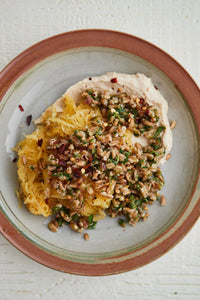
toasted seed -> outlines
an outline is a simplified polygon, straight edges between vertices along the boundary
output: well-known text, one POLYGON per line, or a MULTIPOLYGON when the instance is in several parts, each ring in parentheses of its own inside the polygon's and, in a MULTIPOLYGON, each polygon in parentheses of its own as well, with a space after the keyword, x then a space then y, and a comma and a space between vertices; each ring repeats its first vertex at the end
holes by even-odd
POLYGON ((135 143, 135 147, 138 149, 142 150, 142 145, 139 143, 135 143))
POLYGON ((177 121, 173 120, 170 125, 170 128, 173 129, 176 127, 176 122, 177 121))
POLYGON ((145 122, 144 120, 144 124, 151 127, 153 126, 153 123, 147 120, 145 122))
POLYGON ((70 222, 70 226, 73 230, 77 231, 79 228, 77 224, 73 222, 70 222))
POLYGON ((88 241, 89 240, 89 236, 86 232, 84 235, 84 239, 88 241))
POLYGON ((116 166, 112 163, 109 163, 106 165, 107 169, 111 169, 115 167, 116 166))
POLYGON ((171 158, 171 154, 169 152, 166 157, 166 160, 169 160, 171 158))
POLYGON ((85 165, 85 161, 79 161, 75 163, 77 164, 76 165, 80 167, 84 166, 85 165))
POLYGON ((48 225, 49 229, 53 232, 57 232, 58 230, 56 226, 52 223, 50 222, 48 225))
POLYGON ((161 198, 161 203, 160 201, 161 206, 165 206, 166 204, 166 200, 165 196, 162 195, 161 198))
POLYGON ((147 158, 148 159, 153 160, 154 159, 154 155, 150 153, 145 153, 145 154, 147 158))

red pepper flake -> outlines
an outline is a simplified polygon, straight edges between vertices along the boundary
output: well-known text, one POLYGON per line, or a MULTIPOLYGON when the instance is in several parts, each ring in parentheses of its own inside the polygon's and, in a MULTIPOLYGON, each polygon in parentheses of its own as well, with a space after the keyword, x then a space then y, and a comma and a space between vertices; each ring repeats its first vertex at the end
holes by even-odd
POLYGON ((29 126, 32 120, 32 115, 28 115, 30 116, 27 116, 27 125, 29 126))
POLYGON ((66 167, 67 164, 65 160, 64 159, 60 159, 59 162, 59 163, 62 167, 66 167))
POLYGON ((46 198, 45 201, 46 204, 48 204, 48 198, 46 198))
POLYGON ((90 105, 93 99, 88 95, 85 101, 85 103, 89 105, 89 103, 90 105))
POLYGON ((113 77, 110 81, 113 83, 117 83, 118 81, 116 77, 114 79, 113 77))
POLYGON ((12 161, 13 163, 17 162, 17 157, 15 157, 12 161))
POLYGON ((102 167, 105 172, 106 169, 106 164, 104 163, 102 163, 102 167))
POLYGON ((136 124, 139 124, 139 118, 136 118, 135 121, 136 124))
POLYGON ((88 166, 86 170, 85 168, 86 172, 87 173, 91 173, 95 170, 94 169, 90 164, 89 168, 88 166))
POLYGON ((73 171, 73 177, 76 178, 80 178, 82 174, 81 175, 81 171, 77 168, 76 167, 73 171))
POLYGON ((88 169, 86 168, 90 167, 91 163, 92 162, 88 163, 85 167, 84 165, 84 169, 88 169))
POLYGON ((24 109, 21 104, 19 105, 18 106, 21 112, 25 111, 24 110, 24 109))
POLYGON ((141 104, 145 101, 144 100, 142 97, 140 100, 140 104, 141 104))
POLYGON ((60 154, 64 154, 63 153, 65 149, 65 145, 63 144, 59 147, 58 151, 60 154))
POLYGON ((146 109, 145 113, 148 115, 149 115, 149 109, 146 109))
POLYGON ((154 87, 157 91, 158 90, 157 86, 154 85, 154 87))
POLYGON ((38 146, 41 147, 43 142, 43 139, 38 139, 38 146))

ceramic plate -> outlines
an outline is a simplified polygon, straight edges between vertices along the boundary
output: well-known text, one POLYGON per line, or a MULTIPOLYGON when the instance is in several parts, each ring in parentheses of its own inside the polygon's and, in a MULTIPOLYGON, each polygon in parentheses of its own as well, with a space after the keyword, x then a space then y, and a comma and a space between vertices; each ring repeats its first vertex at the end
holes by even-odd
POLYGON ((0 120, 1 136, 0 151, 1 155, 0 182, 0 225, 1 231, 6 238, 21 251, 35 260, 52 268, 69 273, 85 275, 103 275, 119 273, 139 267, 157 258, 171 248, 187 233, 199 216, 200 210, 199 191, 200 193, 199 173, 200 91, 186 71, 172 58, 158 48, 138 38, 118 32, 102 30, 85 30, 61 34, 40 42, 25 51, 16 58, 0 73, 0 120), (117 220, 107 217, 98 224, 96 230, 89 230, 90 240, 86 242, 81 234, 77 234, 65 226, 57 233, 50 232, 47 227, 48 220, 43 217, 30 214, 25 207, 19 208, 19 203, 15 193, 17 186, 16 165, 12 161, 14 155, 11 149, 23 138, 24 134, 31 133, 34 129, 34 125, 27 127, 26 118, 30 113, 35 120, 46 108, 64 93, 67 88, 83 78, 102 74, 108 71, 132 74, 140 72, 152 78, 153 84, 157 86, 169 103, 169 121, 176 120, 177 126, 173 132, 174 144, 171 152, 172 157, 162 168, 166 183, 162 191, 167 199, 167 205, 162 208, 157 201, 150 209, 150 218, 145 222, 139 222, 136 227, 127 226, 123 228, 118 225, 117 220), (23 106, 24 112, 19 111, 18 104, 23 106))

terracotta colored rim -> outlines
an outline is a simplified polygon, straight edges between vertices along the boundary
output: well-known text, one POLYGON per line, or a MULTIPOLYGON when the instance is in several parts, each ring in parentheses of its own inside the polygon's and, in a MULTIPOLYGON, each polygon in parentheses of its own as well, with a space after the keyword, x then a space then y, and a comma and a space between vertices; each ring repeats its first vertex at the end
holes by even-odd
MULTIPOLYGON (((143 58, 157 67, 173 81, 186 100, 193 114, 199 136, 200 136, 200 90, 188 73, 176 61, 163 51, 155 46, 143 40, 133 36, 119 32, 106 30, 95 30, 82 30, 65 33, 51 37, 34 45, 23 52, 7 65, 4 70, 0 73, 0 101, 11 86, 20 76, 42 60, 50 56, 65 50, 83 47, 93 46, 113 48, 123 50, 143 58)), ((66 260, 52 255, 37 247, 18 232, 0 210, 0 229, 3 235, 16 247, 25 254, 40 263, 57 270, 80 275, 104 275, 115 274, 135 269, 152 261, 166 252, 180 241, 192 227, 200 214, 200 198, 195 205, 186 219, 174 232, 160 243, 141 254, 132 258, 125 255, 115 262, 110 262, 106 258, 103 262, 94 264, 80 263, 66 260)), ((163 235, 179 222, 181 218, 186 211, 197 189, 197 184, 199 181, 199 172, 196 184, 190 199, 187 205, 179 217, 163 235)))

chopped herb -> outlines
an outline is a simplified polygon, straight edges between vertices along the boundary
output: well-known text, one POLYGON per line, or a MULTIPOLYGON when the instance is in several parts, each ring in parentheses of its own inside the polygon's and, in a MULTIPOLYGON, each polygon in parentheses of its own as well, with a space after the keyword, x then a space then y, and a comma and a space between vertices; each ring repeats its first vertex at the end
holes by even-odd
POLYGON ((141 187, 139 183, 136 183, 135 186, 136 190, 139 191, 140 191, 141 187))
POLYGON ((157 143, 161 143, 161 137, 159 137, 156 139, 157 143))
POLYGON ((88 221, 89 225, 91 223, 93 223, 93 214, 92 214, 88 217, 88 221))
POLYGON ((93 222, 92 224, 88 225, 88 229, 95 229, 97 222, 93 222))
POLYGON ((158 137, 163 130, 165 130, 165 126, 159 126, 157 129, 157 130, 153 137, 154 138, 158 137))
POLYGON ((87 90, 87 93, 92 97, 90 98, 95 99, 93 90, 87 90))
POLYGON ((129 203, 131 208, 132 209, 136 208, 135 199, 133 195, 131 195, 129 199, 129 203))
POLYGON ((144 127, 145 131, 149 131, 152 127, 147 125, 144 125, 144 127))
POLYGON ((52 208, 52 214, 54 214, 60 211, 61 208, 58 206, 56 206, 52 208))
POLYGON ((135 107, 134 109, 133 107, 132 112, 133 116, 134 114, 134 119, 138 116, 138 112, 135 107))
POLYGON ((115 159, 110 158, 109 161, 113 163, 115 164, 113 165, 117 165, 119 161, 119 156, 117 155, 115 159))
POLYGON ((91 150, 93 151, 91 151, 93 155, 96 154, 97 150, 95 147, 94 149, 91 150))
POLYGON ((62 225, 64 222, 63 218, 61 217, 57 218, 56 220, 59 226, 63 226, 62 225))
POLYGON ((121 107, 116 108, 115 112, 110 114, 113 115, 115 118, 122 119, 126 118, 128 115, 128 110, 123 108, 123 106, 119 106, 121 107))
POLYGON ((101 136, 102 134, 102 127, 100 125, 99 129, 94 133, 97 135, 101 136))
POLYGON ((131 154, 131 152, 125 151, 124 154, 126 158, 124 159, 123 164, 127 163, 128 161, 128 159, 131 154))
POLYGON ((134 128, 133 132, 134 136, 138 137, 139 135, 140 137, 140 131, 138 129, 134 128))
POLYGON ((34 167, 34 166, 31 165, 30 168, 32 170, 36 169, 34 167))
POLYGON ((151 145, 154 150, 158 150, 160 147, 160 145, 158 144, 153 144, 155 143, 151 144, 151 145))
POLYGON ((72 217, 72 220, 76 222, 78 222, 80 218, 79 218, 78 214, 74 214, 72 217))
POLYGON ((125 221, 123 219, 119 219, 119 225, 123 227, 126 227, 125 221))
POLYGON ((138 181, 139 177, 137 173, 135 176, 135 180, 138 181))
POLYGON ((153 160, 152 159, 149 163, 151 167, 152 165, 157 163, 157 161, 153 160))
POLYGON ((137 206, 140 206, 142 202, 140 199, 137 199, 135 203, 136 203, 137 206))
POLYGON ((94 229, 96 225, 97 222, 93 221, 93 214, 91 214, 88 218, 87 220, 89 224, 88 227, 88 229, 94 229))
POLYGON ((67 181, 71 180, 72 178, 73 177, 69 174, 65 172, 60 172, 52 174, 52 176, 59 177, 65 177, 67 181))

